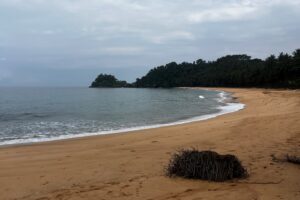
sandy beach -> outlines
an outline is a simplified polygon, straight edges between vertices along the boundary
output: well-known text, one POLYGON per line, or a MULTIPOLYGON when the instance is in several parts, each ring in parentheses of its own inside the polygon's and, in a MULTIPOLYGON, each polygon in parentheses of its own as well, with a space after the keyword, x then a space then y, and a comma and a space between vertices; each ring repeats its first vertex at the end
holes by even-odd
POLYGON ((232 92, 238 101, 246 105, 245 109, 237 112, 220 116, 212 119, 180 125, 138 131, 127 133, 99 136, 94 136, 67 140, 5 147, 0 147, 0 200, 46 200, 50 199, 67 200, 74 200, 85 199, 89 200, 114 199, 123 199, 130 200, 135 199, 150 200, 183 199, 203 200, 210 199, 284 199, 293 200, 300 199, 300 166, 294 164, 273 160, 271 154, 280 159, 286 154, 296 155, 300 156, 300 91, 290 90, 241 89, 216 88, 228 92, 232 92), (197 147, 202 150, 213 150, 223 154, 234 154, 240 159, 251 175, 246 179, 220 183, 216 183, 204 181, 186 180, 179 178, 169 178, 164 175, 164 169, 173 153, 179 148, 197 147))

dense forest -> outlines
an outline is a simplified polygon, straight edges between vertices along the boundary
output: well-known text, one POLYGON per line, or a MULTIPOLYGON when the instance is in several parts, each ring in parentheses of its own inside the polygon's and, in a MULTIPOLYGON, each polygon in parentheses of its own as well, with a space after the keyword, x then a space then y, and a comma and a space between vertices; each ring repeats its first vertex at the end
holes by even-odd
POLYGON ((104 74, 100 74, 91 85, 90 87, 92 88, 103 87, 109 88, 128 87, 132 85, 130 84, 129 84, 125 81, 121 81, 116 79, 113 75, 104 74))
MULTIPOLYGON (((185 62, 178 64, 175 61, 152 69, 144 76, 142 78, 138 78, 135 83, 129 84, 125 82, 125 87, 149 87, 153 88, 162 87, 206 86, 227 87, 255 87, 278 88, 300 88, 300 49, 296 49, 291 56, 290 54, 282 53, 277 57, 273 55, 270 56, 264 60, 258 59, 253 59, 247 55, 228 55, 220 58, 214 61, 207 61, 200 59, 192 63, 185 62)), ((94 83, 97 85, 97 78, 94 83)))

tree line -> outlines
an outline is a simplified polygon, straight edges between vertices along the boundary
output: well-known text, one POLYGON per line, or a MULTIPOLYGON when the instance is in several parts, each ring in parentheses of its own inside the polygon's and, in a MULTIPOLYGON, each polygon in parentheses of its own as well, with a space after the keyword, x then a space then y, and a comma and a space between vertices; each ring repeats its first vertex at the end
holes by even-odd
POLYGON ((100 74, 92 83, 90 86, 92 88, 100 88, 100 87, 104 88, 113 87, 111 88, 125 87, 129 87, 132 85, 130 84, 129 84, 125 81, 121 81, 116 78, 115 77, 115 76, 107 74, 100 74))
POLYGON ((214 61, 207 61, 199 59, 191 63, 187 62, 180 63, 172 62, 165 65, 159 66, 152 69, 144 76, 137 79, 134 83, 128 84, 125 81, 123 87, 154 88, 163 87, 161 88, 178 87, 193 87, 197 86, 216 87, 255 87, 278 88, 300 88, 300 49, 297 49, 290 55, 286 53, 280 53, 278 56, 272 55, 268 57, 264 60, 255 58, 254 59, 249 56, 244 54, 238 55, 229 55, 219 58, 214 61))

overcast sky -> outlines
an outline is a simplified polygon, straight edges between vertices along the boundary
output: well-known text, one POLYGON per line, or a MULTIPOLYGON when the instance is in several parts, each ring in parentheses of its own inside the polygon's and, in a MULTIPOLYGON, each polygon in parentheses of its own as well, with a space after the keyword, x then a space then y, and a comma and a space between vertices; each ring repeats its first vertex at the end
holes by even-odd
POLYGON ((173 61, 179 62, 186 61, 193 61, 199 58, 210 60, 228 54, 246 53, 253 57, 264 58, 271 54, 277 54, 282 51, 290 53, 300 46, 300 0, 139 0, 0 0, 0 86, 87 86, 100 73, 110 73, 130 82, 145 74, 150 68, 173 61))

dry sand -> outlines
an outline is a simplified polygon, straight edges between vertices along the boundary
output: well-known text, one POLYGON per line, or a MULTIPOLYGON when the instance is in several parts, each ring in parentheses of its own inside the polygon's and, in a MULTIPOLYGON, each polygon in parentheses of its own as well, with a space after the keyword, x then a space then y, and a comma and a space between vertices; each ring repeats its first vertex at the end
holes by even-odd
POLYGON ((280 158, 284 154, 288 153, 300 155, 300 91, 285 90, 237 89, 222 89, 234 93, 238 100, 246 104, 246 109, 231 114, 223 115, 213 119, 181 125, 133 132, 126 134, 120 134, 88 137, 69 140, 0 148, 0 199, 37 199, 41 200, 54 199, 69 199, 73 200, 82 199, 94 200, 109 199, 141 199, 145 200, 184 199, 192 199, 196 200, 205 199, 300 199, 300 166, 290 163, 273 161, 270 155, 273 154, 280 158), (203 150, 215 150, 222 154, 228 153, 237 155, 251 174, 249 179, 222 183, 215 183, 203 181, 187 180, 179 178, 168 178, 164 176, 164 169, 172 153, 183 147, 197 147, 203 150))

